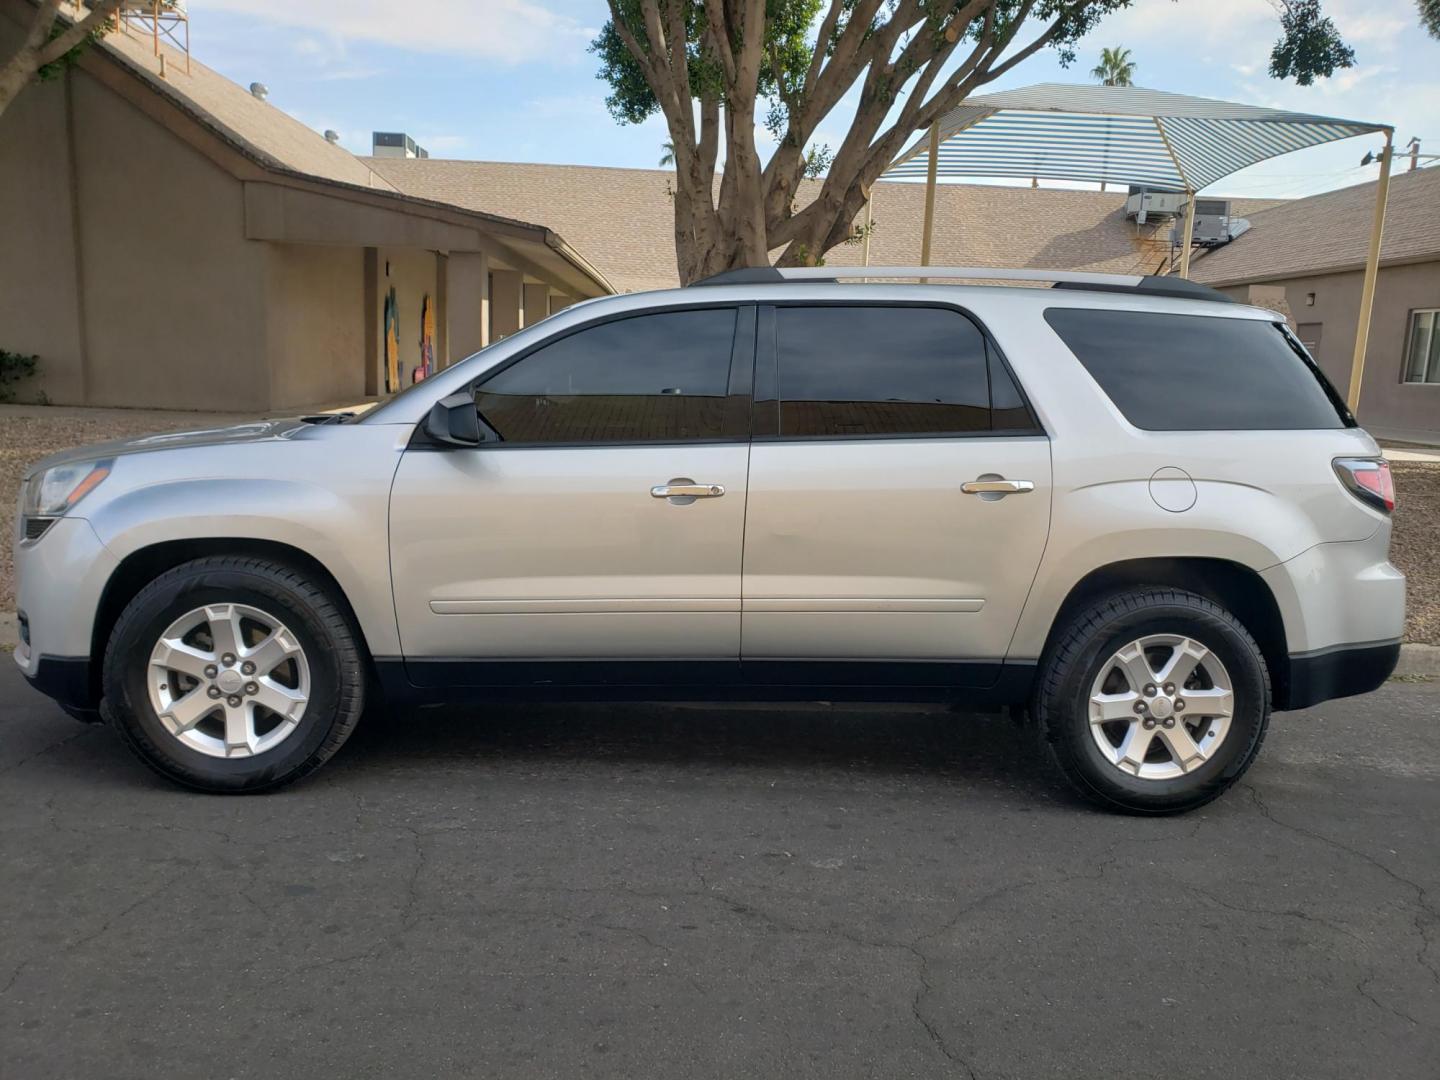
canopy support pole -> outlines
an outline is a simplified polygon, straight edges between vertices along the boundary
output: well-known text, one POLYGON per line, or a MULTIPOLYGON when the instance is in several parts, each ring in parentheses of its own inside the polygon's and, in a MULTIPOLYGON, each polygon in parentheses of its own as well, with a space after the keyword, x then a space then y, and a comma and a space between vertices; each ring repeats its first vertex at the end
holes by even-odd
POLYGON ((938 164, 938 158, 940 142, 939 123, 938 118, 930 127, 926 189, 922 235, 920 265, 926 266, 930 265, 938 164))
POLYGON ((1180 260, 1180 276, 1188 280, 1190 276, 1191 253, 1193 244, 1194 218, 1195 214, 1195 193, 1189 190, 1183 229, 1182 244, 1180 260))
POLYGON ((1358 411, 1378 269, 1393 152, 1393 129, 1385 128, 1385 144, 1380 160, 1380 170, 1371 235, 1364 276, 1347 402, 1350 411, 1354 413, 1358 411))

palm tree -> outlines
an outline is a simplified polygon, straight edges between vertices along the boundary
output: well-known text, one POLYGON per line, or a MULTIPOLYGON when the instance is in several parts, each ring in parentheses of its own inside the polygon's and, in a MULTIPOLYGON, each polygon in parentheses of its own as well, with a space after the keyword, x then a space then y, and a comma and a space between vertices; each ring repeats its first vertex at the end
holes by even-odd
MULTIPOLYGON (((1104 85, 1126 87, 1132 85, 1132 78, 1136 65, 1130 59, 1131 53, 1129 49, 1118 46, 1114 48, 1102 48, 1100 63, 1091 72, 1092 77, 1104 85)), ((1102 181, 1100 191, 1106 191, 1106 184, 1102 181)))
POLYGON ((1112 48, 1102 48, 1100 63, 1091 72, 1091 76, 1106 86, 1131 86, 1136 64, 1130 60, 1131 52, 1128 48, 1118 47, 1112 48))
POLYGON ((662 154, 659 161, 659 167, 664 168, 675 165, 675 155, 673 142, 666 141, 662 143, 662 154))

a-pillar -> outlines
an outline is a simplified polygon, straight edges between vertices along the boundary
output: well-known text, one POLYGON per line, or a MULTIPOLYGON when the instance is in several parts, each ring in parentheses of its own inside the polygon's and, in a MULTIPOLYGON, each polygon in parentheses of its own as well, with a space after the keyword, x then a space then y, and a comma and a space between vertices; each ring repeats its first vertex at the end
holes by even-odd
POLYGON ((489 260, 485 253, 451 251, 447 264, 446 301, 449 337, 447 364, 457 362, 485 347, 490 342, 490 305, 489 260))
POLYGON ((546 317, 549 313, 549 304, 548 299, 549 285, 526 283, 523 286, 523 324, 528 326, 546 317))
POLYGON ((490 275, 491 341, 516 333, 522 326, 523 278, 522 272, 507 270, 492 270, 490 275))

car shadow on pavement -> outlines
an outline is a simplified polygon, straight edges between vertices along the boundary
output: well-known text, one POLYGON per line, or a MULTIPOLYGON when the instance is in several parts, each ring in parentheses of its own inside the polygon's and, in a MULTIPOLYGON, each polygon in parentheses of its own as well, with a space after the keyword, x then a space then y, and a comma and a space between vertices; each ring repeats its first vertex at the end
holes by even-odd
POLYGON ((1051 771, 1036 733, 1003 714, 965 714, 938 706, 773 705, 703 706, 664 704, 559 704, 546 703, 433 708, 365 717, 344 751, 326 770, 333 780, 342 781, 341 773, 400 767, 458 767, 467 761, 498 769, 612 770, 617 764, 691 772, 729 770, 743 774, 803 771, 926 782, 978 784, 1068 801, 1070 793, 1051 771))

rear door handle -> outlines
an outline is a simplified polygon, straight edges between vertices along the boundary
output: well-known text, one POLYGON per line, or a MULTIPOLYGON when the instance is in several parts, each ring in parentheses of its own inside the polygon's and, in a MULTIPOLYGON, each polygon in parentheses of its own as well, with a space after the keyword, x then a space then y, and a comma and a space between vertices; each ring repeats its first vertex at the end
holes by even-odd
POLYGON ((963 483, 960 488, 962 492, 968 494, 991 494, 1000 495, 1028 493, 1034 490, 1035 484, 1029 480, 982 479, 963 483))
POLYGON ((713 498, 725 495, 725 487, 719 484, 697 483, 687 478, 677 478, 665 484, 652 486, 650 493, 653 498, 662 499, 676 499, 713 498))

